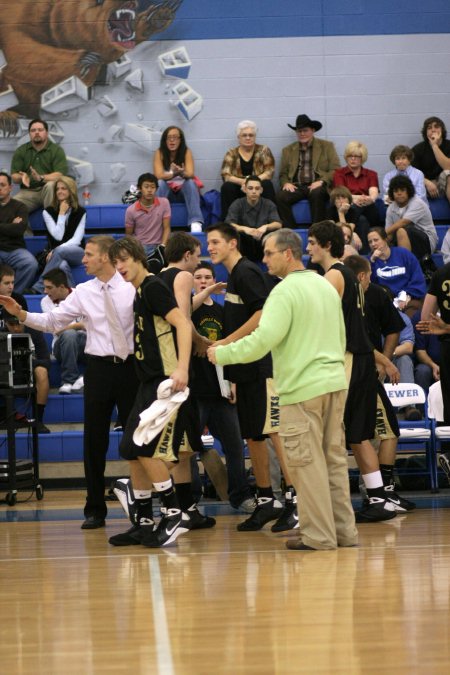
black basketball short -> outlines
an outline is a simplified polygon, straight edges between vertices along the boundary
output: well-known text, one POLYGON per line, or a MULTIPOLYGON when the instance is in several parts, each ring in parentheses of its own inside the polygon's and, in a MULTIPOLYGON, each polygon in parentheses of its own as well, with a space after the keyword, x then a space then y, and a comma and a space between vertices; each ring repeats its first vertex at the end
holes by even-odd
POLYGON ((257 379, 253 381, 244 383, 237 383, 236 387, 237 399, 237 409, 241 431, 242 439, 262 440, 269 434, 279 432, 279 398, 275 391, 272 379, 257 379))
POLYGON ((350 354, 346 352, 346 371, 351 364, 350 380, 344 415, 345 432, 347 444, 357 444, 363 441, 372 439, 375 435, 377 408, 378 379, 373 351, 367 354, 350 354))
POLYGON ((179 452, 192 450, 199 453, 203 448, 201 441, 201 433, 197 409, 190 396, 168 420, 162 431, 148 444, 140 446, 136 445, 133 440, 133 434, 140 421, 139 414, 157 400, 157 392, 158 386, 162 380, 158 379, 140 384, 134 405, 129 415, 119 449, 120 454, 124 459, 131 460, 141 457, 151 457, 161 459, 168 462, 178 462, 178 456, 179 452))

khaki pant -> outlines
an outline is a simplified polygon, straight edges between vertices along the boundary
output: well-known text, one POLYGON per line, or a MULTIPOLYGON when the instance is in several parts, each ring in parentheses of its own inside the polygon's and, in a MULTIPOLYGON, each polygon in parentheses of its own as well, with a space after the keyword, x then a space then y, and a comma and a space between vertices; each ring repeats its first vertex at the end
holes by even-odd
POLYGON ((297 492, 300 528, 300 539, 306 545, 319 550, 333 549, 339 546, 351 546, 357 543, 358 538, 354 514, 350 497, 347 456, 343 420, 343 416, 347 392, 344 390, 320 396, 304 402, 280 407, 280 435, 290 475, 297 492))

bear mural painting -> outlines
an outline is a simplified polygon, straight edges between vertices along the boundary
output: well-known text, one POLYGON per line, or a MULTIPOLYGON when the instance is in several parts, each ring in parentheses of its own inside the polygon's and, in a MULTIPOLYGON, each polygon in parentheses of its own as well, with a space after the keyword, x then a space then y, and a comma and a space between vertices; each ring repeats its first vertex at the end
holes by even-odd
POLYGON ((32 117, 40 113, 42 94, 72 77, 78 78, 85 86, 90 87, 102 78, 104 66, 118 60, 137 45, 148 40, 153 34, 163 32, 172 22, 183 0, 166 0, 157 4, 135 0, 82 0, 76 3, 69 3, 62 0, 38 2, 23 0, 19 3, 11 3, 0 24, 0 48, 3 52, 6 64, 0 71, 0 98, 4 104, 0 113, 0 130, 5 134, 16 133, 18 115, 32 117))

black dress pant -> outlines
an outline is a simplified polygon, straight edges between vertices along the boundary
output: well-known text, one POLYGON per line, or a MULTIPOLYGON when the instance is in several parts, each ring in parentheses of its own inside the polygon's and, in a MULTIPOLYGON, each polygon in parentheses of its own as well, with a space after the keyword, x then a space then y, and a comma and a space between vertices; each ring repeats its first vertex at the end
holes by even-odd
POLYGON ((308 199, 310 207, 312 223, 319 222, 326 219, 326 206, 329 199, 328 189, 323 185, 310 191, 307 186, 299 185, 294 192, 283 190, 278 191, 276 198, 279 213, 283 226, 293 229, 298 227, 292 212, 292 206, 303 199, 308 199))
POLYGON ((120 421, 125 426, 127 418, 132 407, 137 393, 138 383, 134 365, 134 357, 130 356, 125 362, 119 363, 88 356, 86 369, 84 377, 84 464, 87 492, 86 504, 84 511, 85 517, 105 518, 107 511, 105 500, 105 481, 104 476, 109 440, 111 417, 115 405, 117 405, 120 421))

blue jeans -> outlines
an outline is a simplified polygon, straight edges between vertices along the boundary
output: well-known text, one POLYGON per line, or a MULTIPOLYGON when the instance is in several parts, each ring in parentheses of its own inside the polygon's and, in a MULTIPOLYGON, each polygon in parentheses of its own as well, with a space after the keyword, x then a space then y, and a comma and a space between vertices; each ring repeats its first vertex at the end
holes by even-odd
POLYGON ((71 271, 71 267, 80 265, 84 254, 84 250, 82 247, 75 245, 69 246, 59 246, 53 250, 51 258, 46 264, 42 274, 33 286, 33 289, 40 293, 44 292, 43 276, 52 269, 59 268, 63 270, 67 275, 69 286, 73 288, 74 284, 71 271))
POLYGON ((38 271, 38 264, 36 259, 27 249, 19 248, 9 252, 0 251, 0 262, 11 266, 15 272, 15 279, 14 290, 18 293, 23 293, 25 288, 29 288, 32 284, 38 271))
POLYGON ((85 362, 85 356, 86 332, 82 330, 69 329, 62 332, 54 343, 53 350, 55 357, 61 364, 61 379, 62 383, 67 383, 72 384, 77 380, 80 375, 78 361, 85 362))
POLYGON ((207 426, 211 434, 220 441, 226 460, 228 479, 228 493, 230 504, 236 508, 246 499, 254 497, 247 480, 245 470, 244 449, 235 405, 231 404, 223 397, 210 399, 202 398, 196 398, 200 420, 200 425, 202 429, 207 426))
MULTIPOLYGON (((200 193, 194 181, 190 179, 186 179, 183 184, 180 191, 186 206, 188 221, 188 225, 194 222, 198 222, 203 223, 204 220, 200 205, 200 193)), ((159 180, 158 185, 157 196, 166 197, 172 202, 171 198, 174 193, 170 189, 165 180, 159 180)))
POLYGON ((410 383, 414 383, 414 365, 412 357, 408 354, 406 354, 401 356, 392 358, 394 364, 398 369, 400 373, 400 382, 410 383))

